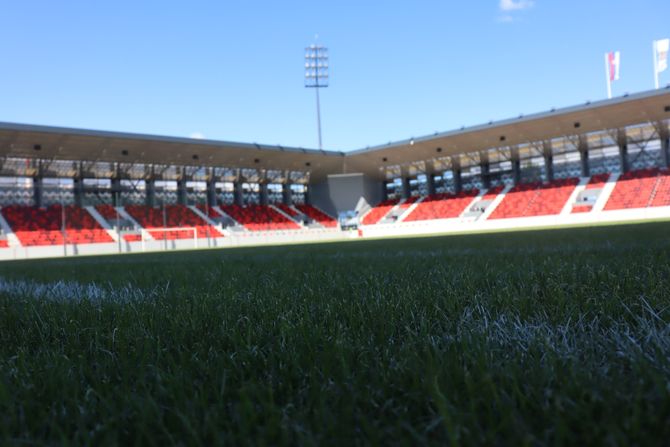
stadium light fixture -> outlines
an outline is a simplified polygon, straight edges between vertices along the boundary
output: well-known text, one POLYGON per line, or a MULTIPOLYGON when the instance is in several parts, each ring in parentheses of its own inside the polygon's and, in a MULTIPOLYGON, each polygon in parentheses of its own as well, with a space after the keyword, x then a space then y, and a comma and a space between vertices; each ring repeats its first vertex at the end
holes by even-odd
POLYGON ((329 81, 329 62, 328 49, 323 45, 313 44, 305 48, 305 88, 314 88, 316 93, 317 121, 319 150, 323 149, 322 144, 319 89, 328 87, 329 81))

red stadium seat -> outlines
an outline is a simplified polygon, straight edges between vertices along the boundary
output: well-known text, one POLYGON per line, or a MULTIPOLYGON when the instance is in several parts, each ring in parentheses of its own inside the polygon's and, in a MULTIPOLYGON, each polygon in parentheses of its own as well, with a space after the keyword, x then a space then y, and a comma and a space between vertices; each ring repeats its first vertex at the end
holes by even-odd
POLYGON ((1 212, 23 246, 45 245, 79 244, 100 243, 109 243, 114 241, 107 232, 85 209, 74 206, 65 206, 64 210, 65 220, 65 232, 62 227, 63 217, 63 208, 59 205, 53 205, 46 208, 39 208, 24 206, 13 205, 2 208, 1 212))
POLYGON ((249 205, 245 206, 233 205, 224 205, 220 208, 232 218, 249 230, 254 231, 289 230, 300 229, 300 226, 269 206, 263 205, 249 205))
POLYGON ((204 214, 208 217, 211 218, 220 218, 223 216, 215 210, 212 206, 207 206, 203 204, 199 204, 195 206, 204 214))
POLYGON ((488 219, 498 219, 537 216, 552 215, 556 215, 560 213, 580 180, 575 178, 557 180, 544 184, 537 182, 522 184, 513 187, 505 196, 501 202, 491 214, 488 219))
POLYGON ((435 194, 428 196, 414 208, 410 214, 404 218, 404 222, 426 220, 453 218, 458 217, 468 206, 472 202, 479 192, 476 190, 462 191, 456 194, 448 193, 435 194))
POLYGON ((611 210, 641 208, 657 206, 666 206, 670 205, 670 173, 666 170, 661 170, 653 168, 628 172, 621 175, 617 181, 613 190, 605 206, 604 210, 611 210))
POLYGON ((323 226, 331 228, 333 227, 337 227, 338 223, 337 220, 326 214, 320 210, 316 208, 311 205, 301 204, 297 204, 296 208, 309 217, 323 226))
POLYGON ((395 199, 389 199, 381 202, 364 215, 361 221, 362 225, 372 225, 377 223, 385 216, 386 216, 393 207, 398 204, 399 200, 395 199))
POLYGON ((297 212, 291 207, 287 205, 279 203, 280 204, 275 204, 276 207, 288 215, 292 217, 298 217, 299 213, 297 212))
MULTIPOLYGON (((162 207, 156 208, 140 205, 129 205, 125 207, 126 212, 144 228, 148 230, 164 228, 187 227, 195 227, 197 238, 219 238, 224 236, 216 228, 210 225, 189 208, 183 205, 165 205, 165 217, 162 207)), ((160 231, 150 232, 154 239, 165 240, 186 239, 193 238, 193 233, 188 230, 172 230, 170 231, 160 231)))

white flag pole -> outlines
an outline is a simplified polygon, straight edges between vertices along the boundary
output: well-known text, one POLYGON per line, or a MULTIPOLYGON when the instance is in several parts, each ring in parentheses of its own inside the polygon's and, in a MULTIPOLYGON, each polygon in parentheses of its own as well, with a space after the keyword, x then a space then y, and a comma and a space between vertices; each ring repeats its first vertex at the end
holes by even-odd
POLYGON ((658 69, 657 48, 657 41, 653 41, 652 45, 653 49, 654 74, 655 85, 655 89, 659 89, 659 74, 658 69))
POLYGON ((611 99, 612 97, 611 83, 610 76, 611 78, 610 72, 609 53, 605 53, 605 61, 607 88, 608 99, 611 99))

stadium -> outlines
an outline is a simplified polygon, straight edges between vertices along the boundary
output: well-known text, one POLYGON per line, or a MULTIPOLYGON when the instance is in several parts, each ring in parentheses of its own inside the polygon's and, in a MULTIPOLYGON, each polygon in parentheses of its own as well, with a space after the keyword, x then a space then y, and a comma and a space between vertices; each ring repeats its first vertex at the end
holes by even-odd
POLYGON ((670 87, 598 102, 550 111, 348 152, 342 152, 71 129, 7 123, 0 123, 3 153, 2 164, 1 216, 3 259, 269 244, 456 232, 633 221, 670 217, 669 127, 670 111, 670 87))
POLYGON ((290 5, 213 3, 203 8, 118 1, 113 4, 10 4, 2 35, 9 68, 0 71, 0 405, 0 445, 664 445, 670 433, 670 85, 665 85, 669 39, 653 40, 655 89, 639 55, 664 25, 666 4, 638 2, 635 8, 599 3, 595 21, 591 3, 509 0, 454 6, 431 1, 381 7, 346 2, 289 13, 290 5), (576 101, 602 83, 591 82, 592 55, 600 68, 609 38, 622 48, 605 53, 607 99, 576 101), (317 37, 304 47, 306 17, 325 29, 340 51, 331 80, 327 49, 317 37), (313 125, 312 92, 316 100, 318 143, 311 146, 313 125), (351 143, 376 138, 377 145, 351 143))

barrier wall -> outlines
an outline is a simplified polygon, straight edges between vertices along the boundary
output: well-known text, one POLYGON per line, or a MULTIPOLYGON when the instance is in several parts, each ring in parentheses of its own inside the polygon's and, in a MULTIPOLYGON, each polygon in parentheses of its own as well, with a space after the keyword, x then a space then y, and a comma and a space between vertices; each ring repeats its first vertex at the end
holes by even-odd
POLYGON ((49 246, 13 247, 0 249, 0 260, 6 260, 72 256, 152 252, 194 249, 236 247, 305 243, 328 242, 381 237, 478 232, 532 228, 544 228, 577 225, 588 225, 661 219, 670 219, 670 206, 607 211, 560 215, 487 220, 478 220, 474 218, 459 218, 361 226, 359 231, 342 231, 337 228, 329 229, 308 229, 267 232, 239 232, 223 238, 170 240, 164 241, 154 240, 142 242, 130 242, 49 246))
POLYGON ((350 232, 344 232, 337 229, 318 229, 306 230, 291 230, 271 232, 245 232, 221 238, 209 238, 169 240, 153 240, 130 242, 123 240, 119 243, 79 244, 72 244, 53 246, 8 247, 0 249, 0 260, 11 260, 88 255, 153 252, 213 248, 236 247, 282 244, 322 242, 345 240, 352 238, 357 234, 350 232))

